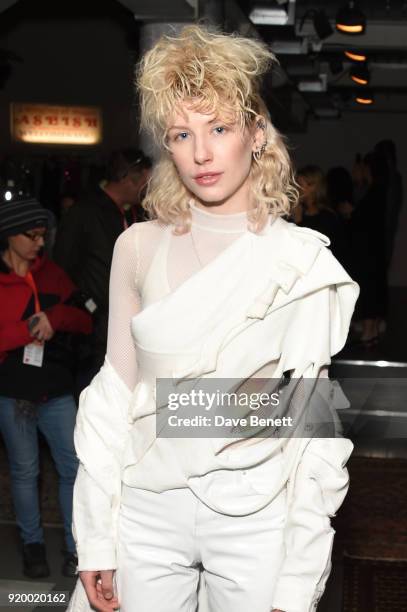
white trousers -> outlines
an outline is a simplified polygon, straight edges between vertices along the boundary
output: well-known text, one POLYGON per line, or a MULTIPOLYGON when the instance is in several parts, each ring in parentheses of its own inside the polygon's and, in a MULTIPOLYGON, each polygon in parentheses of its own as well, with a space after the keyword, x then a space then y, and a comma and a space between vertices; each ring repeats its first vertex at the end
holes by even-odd
MULTIPOLYGON (((198 603, 197 592, 201 571, 204 577, 208 610, 212 612, 271 612, 274 586, 284 557, 285 490, 270 505, 254 514, 242 516, 230 516, 217 513, 205 505, 187 488, 170 490, 160 493, 124 486, 119 524, 118 568, 116 575, 118 594, 122 612, 196 612, 198 603)), ((201 604, 198 611, 203 612, 201 604)))

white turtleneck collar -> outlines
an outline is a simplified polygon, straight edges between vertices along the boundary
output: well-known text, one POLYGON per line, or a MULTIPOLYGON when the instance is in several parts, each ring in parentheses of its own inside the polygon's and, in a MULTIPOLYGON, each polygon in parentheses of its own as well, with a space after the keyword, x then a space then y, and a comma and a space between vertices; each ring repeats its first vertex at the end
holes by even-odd
POLYGON ((226 233, 241 233, 247 231, 248 220, 246 211, 237 213, 221 214, 213 211, 209 205, 207 210, 202 208, 201 206, 197 206, 193 200, 189 201, 191 216, 191 223, 193 227, 215 232, 226 233))

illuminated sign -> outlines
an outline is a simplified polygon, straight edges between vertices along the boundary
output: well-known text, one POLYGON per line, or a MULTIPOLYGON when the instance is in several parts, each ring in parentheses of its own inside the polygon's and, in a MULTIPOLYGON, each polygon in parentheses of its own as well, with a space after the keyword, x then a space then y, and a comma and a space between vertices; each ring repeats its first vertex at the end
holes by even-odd
POLYGON ((10 108, 11 130, 12 138, 16 141, 28 143, 87 145, 95 145, 101 142, 102 136, 102 123, 101 110, 97 107, 61 106, 38 104, 12 103, 10 108))

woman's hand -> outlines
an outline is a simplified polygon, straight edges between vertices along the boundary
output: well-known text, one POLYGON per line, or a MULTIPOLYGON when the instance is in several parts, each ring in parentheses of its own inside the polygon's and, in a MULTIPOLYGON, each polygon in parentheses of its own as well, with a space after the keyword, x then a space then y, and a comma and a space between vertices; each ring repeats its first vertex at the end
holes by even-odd
POLYGON ((44 312, 39 312, 29 318, 29 321, 35 317, 39 319, 36 324, 30 331, 31 336, 36 340, 40 342, 46 341, 51 339, 55 333, 51 325, 47 316, 44 312))
POLYGON ((119 603, 117 598, 114 594, 113 581, 114 570, 103 570, 99 571, 80 571, 79 575, 86 592, 89 601, 92 607, 99 612, 110 612, 119 608, 119 603))

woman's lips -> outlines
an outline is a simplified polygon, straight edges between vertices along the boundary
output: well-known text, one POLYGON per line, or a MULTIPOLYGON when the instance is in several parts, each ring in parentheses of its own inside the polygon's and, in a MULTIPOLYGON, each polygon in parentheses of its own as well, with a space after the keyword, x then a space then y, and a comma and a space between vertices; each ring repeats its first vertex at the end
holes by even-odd
POLYGON ((218 181, 222 174, 223 173, 209 173, 204 175, 200 175, 194 178, 195 182, 200 185, 203 186, 210 186, 214 184, 218 181))

